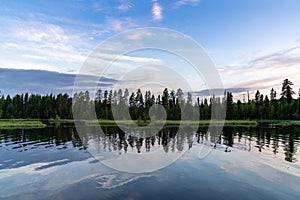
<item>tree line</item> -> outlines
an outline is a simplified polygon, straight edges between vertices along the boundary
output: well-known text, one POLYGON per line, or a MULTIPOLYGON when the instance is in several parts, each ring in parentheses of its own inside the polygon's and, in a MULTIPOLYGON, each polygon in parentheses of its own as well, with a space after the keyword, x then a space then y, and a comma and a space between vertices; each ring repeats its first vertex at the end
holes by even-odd
POLYGON ((128 89, 115 91, 111 90, 98 90, 94 99, 91 99, 88 91, 76 93, 72 98, 67 94, 50 95, 28 94, 17 94, 12 97, 3 95, 0 99, 0 118, 5 119, 10 119, 19 118, 24 119, 28 118, 33 119, 49 119, 57 117, 64 119, 73 119, 72 108, 74 104, 80 105, 75 107, 82 110, 79 112, 83 113, 88 110, 79 104, 90 104, 94 106, 98 119, 114 119, 112 108, 115 105, 128 108, 130 115, 133 120, 150 120, 149 111, 152 105, 160 105, 165 108, 168 120, 180 120, 182 117, 182 110, 188 111, 188 115, 200 116, 199 120, 208 120, 212 118, 218 119, 218 114, 221 113, 226 105, 226 119, 235 120, 275 119, 287 119, 300 120, 300 98, 294 99, 293 83, 286 78, 282 84, 282 88, 279 99, 277 96, 276 91, 272 88, 269 95, 264 95, 257 89, 254 99, 250 99, 246 102, 241 100, 233 101, 233 94, 230 92, 225 92, 223 96, 213 96, 209 98, 193 98, 190 92, 185 93, 180 89, 170 91, 166 87, 162 93, 156 96, 149 91, 144 93, 139 89, 135 92, 130 93, 128 89), (212 109, 213 105, 215 109, 212 109))
POLYGON ((0 100, 0 117, 3 119, 27 119, 25 118, 34 119, 47 119, 54 118, 57 116, 64 119, 70 119, 73 117, 72 112, 72 98, 67 94, 62 94, 54 95, 52 94, 48 95, 30 94, 27 93, 23 94, 17 94, 11 98, 8 94, 5 98, 3 94, 0 100))

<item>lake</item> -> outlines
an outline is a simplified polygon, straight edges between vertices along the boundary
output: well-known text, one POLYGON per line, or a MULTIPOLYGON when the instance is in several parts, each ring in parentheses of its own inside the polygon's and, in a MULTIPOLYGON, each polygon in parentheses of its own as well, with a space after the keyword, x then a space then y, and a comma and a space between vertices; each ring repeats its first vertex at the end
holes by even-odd
POLYGON ((103 127, 104 133, 100 135, 92 131, 88 131, 80 137, 74 127, 49 127, 42 129, 24 129, 0 130, 0 199, 144 199, 266 199, 300 199, 300 127, 223 127, 223 134, 216 138, 212 138, 207 127, 199 127, 196 132, 178 131, 178 127, 166 127, 156 134, 149 136, 136 130, 125 132, 114 126, 103 127))

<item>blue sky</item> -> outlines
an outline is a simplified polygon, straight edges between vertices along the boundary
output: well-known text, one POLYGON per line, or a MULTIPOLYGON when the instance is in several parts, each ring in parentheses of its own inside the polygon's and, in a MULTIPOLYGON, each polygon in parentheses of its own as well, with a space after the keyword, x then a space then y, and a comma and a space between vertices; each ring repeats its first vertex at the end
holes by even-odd
POLYGON ((289 78, 294 82, 295 92, 300 86, 300 1, 296 0, 166 0, 117 0, 113 1, 99 0, 62 0, 58 1, 34 0, 2 0, 0 4, 0 68, 35 69, 47 70, 64 73, 77 73, 86 58, 99 43, 120 32, 135 28, 150 27, 162 27, 176 30, 189 36, 202 46, 212 59, 219 71, 225 87, 249 88, 253 93, 257 88, 268 94, 271 87, 275 88, 279 91, 283 78, 289 78))

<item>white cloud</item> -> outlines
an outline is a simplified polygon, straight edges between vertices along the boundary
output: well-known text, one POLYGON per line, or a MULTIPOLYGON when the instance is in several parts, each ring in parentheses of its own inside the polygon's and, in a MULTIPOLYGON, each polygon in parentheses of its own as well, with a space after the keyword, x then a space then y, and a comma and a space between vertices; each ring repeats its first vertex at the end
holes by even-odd
POLYGON ((295 47, 291 48, 285 50, 279 51, 272 54, 260 57, 252 61, 250 64, 254 66, 261 66, 265 67, 267 65, 271 67, 272 68, 277 68, 286 67, 300 63, 300 46, 295 47))
POLYGON ((120 0, 120 4, 117 8, 120 10, 125 11, 129 10, 132 6, 133 8, 133 5, 131 1, 129 0, 120 0))
POLYGON ((142 63, 155 62, 160 62, 160 60, 155 58, 145 57, 141 57, 127 56, 125 55, 120 58, 120 59, 124 61, 129 61, 142 63))
POLYGON ((47 60, 47 58, 43 56, 33 55, 28 54, 24 54, 23 56, 22 54, 22 57, 27 58, 38 60, 47 60))
POLYGON ((72 63, 76 62, 81 64, 85 59, 87 57, 84 55, 82 55, 74 48, 69 49, 62 45, 56 44, 58 45, 45 43, 38 45, 40 44, 30 43, 18 43, 20 44, 12 43, 8 43, 8 45, 2 45, 5 47, 15 54, 14 56, 17 60, 21 57, 35 59, 40 58, 40 60, 57 61, 62 61, 66 63, 72 63), (32 55, 35 54, 34 56, 32 55))
MULTIPOLYGON (((23 22, 22 26, 21 27, 14 30, 12 35, 17 41, 30 44, 38 44, 38 45, 57 50, 66 51, 73 51, 71 42, 70 41, 70 37, 72 37, 72 36, 67 34, 62 27, 56 25, 43 23, 44 24, 34 22, 32 23, 23 22)), ((80 39, 73 36, 74 37, 71 39, 80 39)))
POLYGON ((127 39, 132 40, 138 40, 143 39, 147 37, 155 37, 155 34, 152 32, 144 30, 140 30, 140 31, 134 33, 127 36, 127 39))
MULTIPOLYGON (((1 68, 14 68, 14 63, 17 69, 43 69, 61 72, 78 71, 89 54, 101 40, 104 34, 110 34, 117 31, 123 31, 127 29, 136 27, 137 25, 135 20, 129 17, 119 18, 108 18, 102 23, 97 24, 79 21, 74 21, 70 19, 59 18, 37 13, 32 13, 30 17, 24 18, 6 17, 0 19, 0 23, 5 25, 0 33, 0 56, 1 54, 0 65, 1 68)), ((129 6, 133 5, 128 1, 120 1, 124 8, 126 2, 129 6)), ((119 47, 112 44, 114 49, 119 47)), ((99 9, 101 4, 97 4, 99 9)), ((121 44, 121 47, 125 45, 121 44)))
POLYGON ((178 1, 173 4, 173 8, 175 9, 188 4, 196 5, 201 1, 199 0, 180 0, 178 1))
POLYGON ((57 67, 46 64, 38 63, 32 62, 34 61, 29 61, 25 62, 23 61, 5 60, 0 60, 0 64, 1 68, 14 69, 31 70, 29 69, 38 70, 54 71, 56 72, 60 70, 57 67))
POLYGON ((118 18, 107 18, 107 24, 109 29, 115 31, 122 31, 128 29, 133 28, 137 26, 136 21, 129 17, 125 17, 127 18, 116 19, 118 18))
POLYGON ((116 19, 110 19, 112 18, 108 19, 108 22, 113 30, 118 31, 122 29, 122 22, 120 20, 116 19))
POLYGON ((22 29, 15 32, 14 36, 17 38, 24 39, 28 41, 35 42, 40 42, 44 40, 44 39, 48 39, 49 37, 49 35, 42 31, 38 31, 31 28, 32 29, 28 29, 26 30, 22 29))
POLYGON ((282 81, 286 78, 290 79, 294 84, 294 88, 300 88, 300 59, 299 61, 300 54, 299 47, 292 48, 280 51, 267 55, 256 58, 244 65, 232 65, 219 69, 220 74, 223 80, 225 87, 238 87, 238 88, 242 87, 249 88, 250 91, 254 91, 259 90, 263 93, 268 95, 272 87, 279 92, 281 89, 281 85, 282 81))
POLYGON ((90 46, 89 39, 84 40, 80 35, 80 33, 70 29, 50 23, 30 20, 11 19, 6 22, 9 25, 5 27, 5 35, 1 34, 4 41, 0 47, 0 52, 2 55, 0 68, 12 68, 27 69, 38 69, 55 70, 62 72, 73 70, 77 70, 82 64, 89 52, 90 51, 86 48, 90 46))
POLYGON ((155 21, 159 21, 163 19, 162 13, 163 9, 163 7, 156 1, 154 1, 152 9, 152 14, 154 22, 155 21))
POLYGON ((114 63, 118 63, 123 62, 119 65, 127 64, 126 65, 138 64, 139 65, 151 62, 154 63, 160 63, 161 61, 161 60, 156 58, 144 56, 145 57, 139 56, 120 55, 119 55, 111 53, 111 54, 100 52, 96 52, 90 57, 92 60, 93 58, 96 63, 93 64, 97 65, 97 61, 98 63, 102 62, 113 61, 114 63))
POLYGON ((16 30, 13 36, 19 39, 21 39, 33 42, 41 42, 45 41, 52 42, 64 42, 62 43, 68 42, 69 38, 65 33, 62 27, 56 25, 50 24, 44 24, 36 23, 32 24, 24 23, 28 25, 26 28, 22 27, 16 30))

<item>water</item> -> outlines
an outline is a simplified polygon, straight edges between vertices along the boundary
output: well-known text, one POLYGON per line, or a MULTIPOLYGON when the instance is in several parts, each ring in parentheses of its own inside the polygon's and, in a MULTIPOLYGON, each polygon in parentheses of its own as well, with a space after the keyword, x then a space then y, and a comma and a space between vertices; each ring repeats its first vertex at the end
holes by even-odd
POLYGON ((200 127, 197 132, 178 132, 178 128, 170 127, 151 137, 143 138, 137 130, 126 134, 115 127, 104 127, 105 134, 100 137, 94 133, 88 133, 80 138, 74 127, 52 128, 43 129, 9 130, 0 130, 0 199, 181 199, 185 198, 190 199, 299 199, 300 195, 300 153, 299 149, 300 139, 300 127, 224 127, 222 135, 214 139, 207 133, 207 127, 200 127), (97 159, 90 153, 94 144, 101 144, 97 150, 102 155, 112 155, 127 159, 126 155, 134 155, 135 160, 122 161, 122 167, 127 165, 144 170, 152 164, 137 162, 144 157, 154 153, 160 156, 160 160, 167 160, 175 155, 180 158, 172 164, 157 170, 141 173, 132 173, 122 172, 103 165, 102 158, 97 159))

